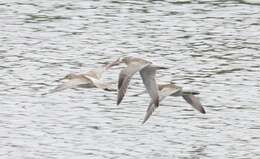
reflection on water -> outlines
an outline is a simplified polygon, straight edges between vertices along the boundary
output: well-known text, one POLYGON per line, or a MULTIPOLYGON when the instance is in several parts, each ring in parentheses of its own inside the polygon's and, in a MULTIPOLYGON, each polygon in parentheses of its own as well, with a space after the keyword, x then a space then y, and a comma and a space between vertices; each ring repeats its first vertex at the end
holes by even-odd
MULTIPOLYGON (((260 134, 259 112, 260 76, 259 72, 260 64, 260 25, 260 6, 244 4, 239 1, 226 1, 216 0, 212 1, 198 0, 187 3, 180 3, 166 0, 162 1, 84 1, 80 0, 72 1, 43 1, 33 0, 29 2, 12 0, 1 2, 0 9, 0 64, 0 102, 1 106, 0 117, 1 158, 114 158, 257 158, 260 154, 259 150, 260 134), (179 98, 170 98, 162 102, 160 107, 145 125, 140 125, 149 100, 147 96, 136 97, 130 96, 144 89, 138 76, 132 81, 126 98, 119 107, 115 105, 116 93, 105 93, 99 90, 87 90, 81 89, 64 91, 46 96, 41 96, 41 94, 56 86, 55 80, 71 72, 83 72, 100 65, 105 61, 110 61, 120 56, 133 53, 141 55, 163 65, 171 67, 168 71, 159 71, 158 80, 162 82, 173 81, 186 88, 201 91, 200 98, 207 111, 207 115, 199 114, 179 98)), ((105 75, 109 79, 117 80, 118 68, 105 75)))

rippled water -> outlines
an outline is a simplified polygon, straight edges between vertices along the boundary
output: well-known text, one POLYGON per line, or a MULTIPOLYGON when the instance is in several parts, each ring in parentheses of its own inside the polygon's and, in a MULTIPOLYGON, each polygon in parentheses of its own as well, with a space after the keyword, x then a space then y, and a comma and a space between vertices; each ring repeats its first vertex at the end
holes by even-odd
MULTIPOLYGON (((0 158, 65 158, 125 158, 180 158, 185 159, 192 158, 196 159, 203 158, 258 158, 260 153, 260 5, 243 4, 239 1, 206 0, 192 1, 188 3, 177 3, 171 0, 121 1, 114 0, 88 1, 81 0, 67 1, 42 1, 38 0, 20 1, 0 1, 0 103, 1 107, 0 114, 0 158), (145 125, 141 125, 142 120, 149 100, 148 96, 135 97, 130 95, 144 90, 138 75, 131 83, 127 96, 119 107, 115 105, 116 93, 105 93, 101 90, 89 89, 68 90, 45 96, 40 95, 58 85, 55 80, 71 72, 83 72, 100 65, 105 61, 110 61, 120 56, 134 53, 140 54, 156 62, 171 68, 167 71, 159 71, 158 80, 166 82, 175 81, 178 85, 200 91, 200 98, 208 114, 199 114, 180 98, 169 98, 161 103, 160 107, 145 125)), ((105 77, 116 80, 119 69, 114 69, 105 77)))

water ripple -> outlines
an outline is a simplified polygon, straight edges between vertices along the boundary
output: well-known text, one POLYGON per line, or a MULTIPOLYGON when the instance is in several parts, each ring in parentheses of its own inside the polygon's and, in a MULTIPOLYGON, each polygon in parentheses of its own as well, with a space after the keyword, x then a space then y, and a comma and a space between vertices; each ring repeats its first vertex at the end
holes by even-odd
MULTIPOLYGON (((80 0, 70 1, 45 1, 33 0, 29 2, 12 0, 0 3, 0 44, 0 102, 1 106, 0 123, 2 129, 0 133, 1 145, 0 158, 135 158, 257 158, 260 154, 258 149, 260 140, 259 105, 260 58, 259 53, 260 31, 259 22, 260 18, 259 5, 250 5, 240 1, 202 0, 186 1, 182 3, 178 0, 155 0, 138 1, 134 0, 122 1, 113 0, 109 1, 84 1, 80 0), (116 93, 108 93, 98 90, 75 89, 43 96, 41 95, 59 84, 54 81, 69 73, 77 73, 89 70, 123 55, 134 55, 145 57, 159 64, 168 66, 170 70, 158 72, 158 81, 163 82, 173 81, 185 88, 189 88, 200 91, 200 99, 208 114, 199 114, 180 98, 168 98, 162 102, 160 107, 145 125, 141 124, 149 99, 146 95, 138 97, 131 96, 145 89, 139 76, 135 76, 124 100, 120 106, 116 106, 116 93)), ((106 79, 116 81, 120 70, 115 68, 106 74, 106 79)))

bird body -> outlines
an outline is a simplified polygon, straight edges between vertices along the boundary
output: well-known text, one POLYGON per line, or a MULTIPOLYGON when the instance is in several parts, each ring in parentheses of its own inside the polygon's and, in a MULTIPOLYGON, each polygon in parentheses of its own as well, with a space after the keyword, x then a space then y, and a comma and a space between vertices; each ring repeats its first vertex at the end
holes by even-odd
MULTIPOLYGON (((184 100, 188 103, 194 108, 200 112, 204 114, 206 113, 198 98, 195 97, 195 95, 199 94, 199 92, 193 91, 185 91, 181 88, 183 87, 176 86, 175 84, 171 83, 169 84, 158 84, 159 94, 159 100, 161 101, 167 97, 168 96, 176 96, 174 97, 182 96, 184 100)), ((147 109, 143 122, 144 123, 147 121, 157 107, 158 106, 155 106, 153 101, 151 100, 147 109)))

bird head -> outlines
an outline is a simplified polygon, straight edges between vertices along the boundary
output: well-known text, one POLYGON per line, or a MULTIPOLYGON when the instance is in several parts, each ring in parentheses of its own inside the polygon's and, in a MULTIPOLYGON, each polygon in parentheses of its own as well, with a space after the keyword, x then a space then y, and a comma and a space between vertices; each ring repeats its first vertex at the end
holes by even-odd
POLYGON ((76 74, 71 73, 67 75, 63 78, 66 79, 70 79, 68 80, 75 78, 76 76, 76 74))
POLYGON ((69 74, 64 77, 57 80, 56 79, 57 82, 65 80, 70 80, 76 77, 78 75, 71 73, 69 74))

